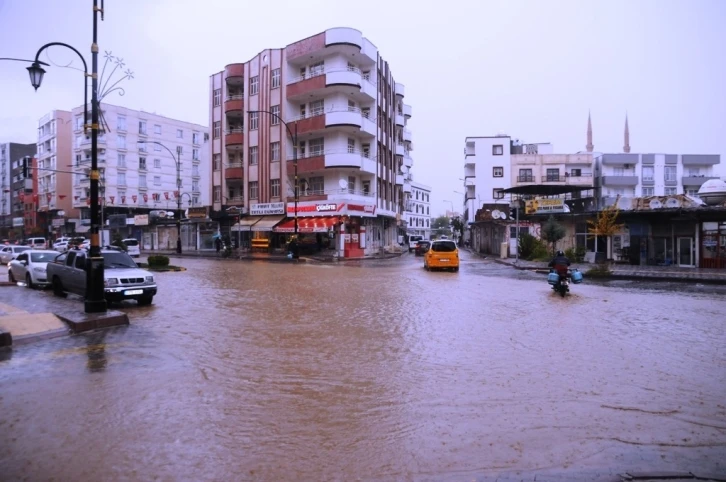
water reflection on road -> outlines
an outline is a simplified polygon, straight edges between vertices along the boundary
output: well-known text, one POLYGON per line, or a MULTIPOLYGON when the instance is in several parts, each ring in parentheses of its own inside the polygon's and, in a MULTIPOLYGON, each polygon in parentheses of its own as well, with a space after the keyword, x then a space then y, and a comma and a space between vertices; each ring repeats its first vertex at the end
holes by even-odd
MULTIPOLYGON (((133 325, 99 334, 53 340, 17 349, 0 367, 0 468, 13 478, 105 479, 138 478, 213 480, 454 479, 517 471, 609 474, 629 469, 726 470, 726 296, 718 287, 687 293, 632 288, 632 283, 610 286, 580 284, 566 300, 552 295, 543 277, 468 258, 459 273, 429 273, 422 270, 420 260, 406 255, 398 260, 349 264, 345 266, 279 264, 183 259, 188 271, 159 275, 160 293, 152 307, 127 306, 133 325)), ((33 310, 42 311, 57 303, 49 293, 32 293, 33 310)), ((2 301, 16 303, 29 293, 21 287, 0 290, 2 301)))

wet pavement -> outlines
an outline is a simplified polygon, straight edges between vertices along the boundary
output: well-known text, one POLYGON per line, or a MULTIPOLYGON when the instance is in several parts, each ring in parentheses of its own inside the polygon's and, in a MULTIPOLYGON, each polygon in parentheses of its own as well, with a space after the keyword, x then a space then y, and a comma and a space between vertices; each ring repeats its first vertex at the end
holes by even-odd
MULTIPOLYGON (((196 259, 171 260, 189 269, 184 272, 157 274, 160 292, 151 307, 122 306, 132 320, 130 326, 41 342, 0 353, 0 480, 442 480, 468 480, 495 477, 546 476, 576 480, 605 480, 631 469, 726 472, 726 290, 723 286, 604 281, 576 285, 565 300, 552 294, 543 276, 464 255, 460 273, 425 272, 420 259, 408 254, 398 259, 329 264, 287 264, 196 259)), ((22 287, 0 287, 0 301, 39 313, 82 304, 78 299, 58 300, 49 292, 33 292, 22 287)))

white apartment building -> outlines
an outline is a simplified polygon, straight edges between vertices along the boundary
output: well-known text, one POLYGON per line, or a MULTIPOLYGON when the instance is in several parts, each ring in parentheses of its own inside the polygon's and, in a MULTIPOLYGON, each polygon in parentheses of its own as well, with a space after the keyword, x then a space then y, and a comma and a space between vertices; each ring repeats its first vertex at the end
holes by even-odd
POLYGON ((484 204, 497 204, 508 205, 510 201, 506 198, 502 190, 514 186, 520 179, 524 181, 532 175, 527 173, 522 179, 517 172, 513 172, 511 158, 512 154, 524 153, 529 154, 551 154, 553 150, 552 144, 546 143, 522 144, 517 140, 505 134, 494 136, 470 137, 465 138, 464 188, 465 192, 463 211, 466 223, 473 223, 478 209, 484 204))
POLYGON ((714 172, 714 167, 720 163, 720 155, 669 154, 595 153, 595 172, 600 188, 599 195, 602 207, 611 205, 618 196, 625 199, 636 197, 665 196, 684 194, 696 196, 701 185, 711 179, 718 179, 718 175, 714 172))
MULTIPOLYGON (((99 196, 105 213, 142 214, 151 210, 177 210, 177 199, 181 198, 183 209, 191 206, 200 207, 209 205, 209 166, 208 127, 173 119, 152 113, 102 103, 102 132, 98 139, 98 164, 101 176, 99 196)), ((73 207, 82 209, 82 218, 89 219, 90 190, 91 144, 90 132, 83 133, 83 106, 72 110, 73 164, 75 171, 73 185, 73 207)))
POLYGON ((421 235, 426 239, 430 239, 431 233, 431 222, 430 201, 431 187, 415 182, 411 182, 412 189, 409 197, 406 201, 404 216, 406 223, 408 235, 421 235))
POLYGON ((249 61, 231 64, 210 77, 210 124, 212 128, 212 185, 214 217, 228 230, 236 220, 227 213, 239 213, 242 218, 237 225, 243 242, 253 235, 257 245, 281 249, 292 230, 293 216, 308 218, 299 226, 301 234, 321 237, 326 244, 331 240, 341 257, 370 255, 397 244, 397 220, 402 217, 407 196, 412 193, 412 136, 407 124, 413 109, 404 103, 405 87, 394 80, 389 64, 381 57, 376 47, 357 30, 350 28, 333 28, 278 49, 265 49, 249 61), (298 174, 299 198, 295 212, 295 166, 298 174), (291 141, 297 136, 297 146, 291 141))

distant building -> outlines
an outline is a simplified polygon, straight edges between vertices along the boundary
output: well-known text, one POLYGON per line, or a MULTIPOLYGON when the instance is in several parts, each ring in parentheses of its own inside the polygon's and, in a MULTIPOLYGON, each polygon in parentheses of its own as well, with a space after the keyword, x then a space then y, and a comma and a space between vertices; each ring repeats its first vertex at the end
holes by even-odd
POLYGON ((431 222, 430 201, 431 187, 415 182, 411 183, 412 190, 409 197, 406 201, 404 215, 404 220, 406 224, 406 231, 408 235, 422 235, 425 239, 429 239, 431 234, 431 222))
MULTIPOLYGON (((9 230, 14 228, 19 229, 23 227, 24 209, 22 198, 26 191, 25 181, 22 175, 22 159, 26 157, 34 157, 36 153, 36 143, 26 144, 9 142, 0 144, 0 184, 2 188, 0 203, 0 213, 2 217, 2 235, 7 236, 9 230)), ((32 196, 32 185, 28 188, 32 196)))

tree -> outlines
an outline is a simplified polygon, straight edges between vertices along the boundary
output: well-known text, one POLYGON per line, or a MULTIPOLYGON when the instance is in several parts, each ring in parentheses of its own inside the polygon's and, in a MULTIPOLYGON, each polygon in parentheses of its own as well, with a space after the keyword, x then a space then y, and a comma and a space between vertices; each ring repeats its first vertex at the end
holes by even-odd
POLYGON ((128 249, 126 245, 123 240, 123 237, 120 232, 116 231, 113 236, 112 246, 116 246, 124 251, 128 251, 128 249))
POLYGON ((556 243, 565 237, 566 231, 564 227, 551 215, 541 228, 541 238, 552 245, 552 250, 553 256, 555 251, 556 243))
POLYGON ((620 232, 624 225, 617 222, 619 211, 618 206, 619 196, 614 204, 598 212, 596 220, 588 220, 588 232, 591 236, 589 237, 595 239, 595 251, 597 254, 597 240, 598 236, 604 236, 608 238, 620 232))
POLYGON ((434 230, 443 229, 447 229, 448 231, 450 220, 447 216, 440 216, 436 218, 431 222, 431 228, 434 230))

